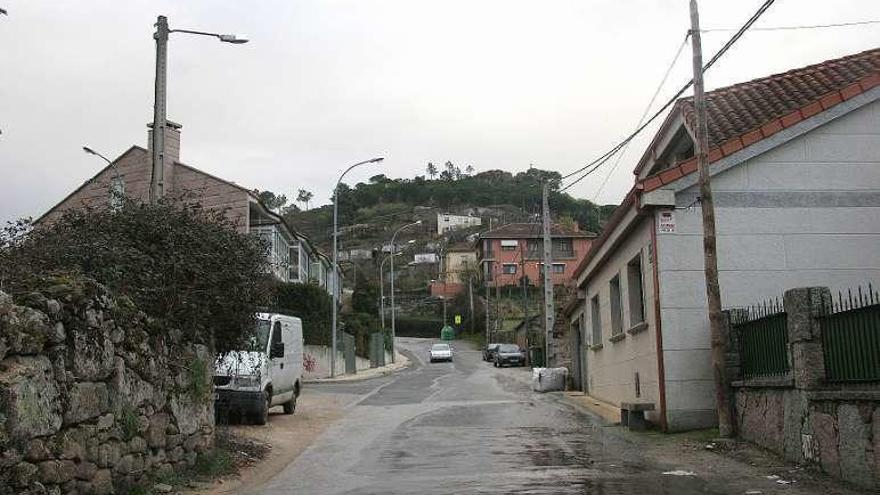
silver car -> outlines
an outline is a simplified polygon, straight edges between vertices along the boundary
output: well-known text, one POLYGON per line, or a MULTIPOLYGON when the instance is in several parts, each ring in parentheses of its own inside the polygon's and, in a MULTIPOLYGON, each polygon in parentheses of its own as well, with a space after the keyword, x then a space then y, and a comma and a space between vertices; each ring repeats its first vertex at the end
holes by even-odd
POLYGON ((443 343, 433 344, 429 352, 429 358, 430 362, 441 361, 446 361, 453 362, 453 351, 452 347, 448 344, 443 343))

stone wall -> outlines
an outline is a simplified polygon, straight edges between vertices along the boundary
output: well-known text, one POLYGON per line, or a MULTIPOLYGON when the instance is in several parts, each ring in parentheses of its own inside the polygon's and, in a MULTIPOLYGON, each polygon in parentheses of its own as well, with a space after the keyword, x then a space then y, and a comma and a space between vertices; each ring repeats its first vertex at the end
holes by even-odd
POLYGON ((148 331, 155 323, 136 310, 128 299, 112 299, 96 284, 71 282, 53 286, 40 293, 33 293, 14 302, 10 296, 0 292, 0 478, 0 493, 79 493, 102 494, 126 491, 131 487, 194 465, 198 454, 213 446, 214 422, 211 380, 212 356, 204 346, 181 343, 179 331, 148 331))
MULTIPOLYGON (((816 287, 788 290, 784 297, 784 308, 787 314, 788 349, 791 371, 787 376, 745 380, 739 379, 738 353, 728 357, 729 375, 733 380, 737 429, 740 437, 782 455, 786 460, 800 464, 812 464, 827 473, 865 488, 880 489, 880 386, 868 384, 833 385, 825 382, 821 329, 815 317, 820 306, 827 303, 830 294, 827 288, 816 287)), ((736 332, 731 332, 731 350, 737 349, 736 332)))

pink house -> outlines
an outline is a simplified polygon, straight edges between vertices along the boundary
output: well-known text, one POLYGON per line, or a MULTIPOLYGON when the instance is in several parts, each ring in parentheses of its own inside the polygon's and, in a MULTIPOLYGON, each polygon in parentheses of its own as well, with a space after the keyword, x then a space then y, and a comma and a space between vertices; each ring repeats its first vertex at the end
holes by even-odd
MULTIPOLYGON (((519 286, 525 278, 530 285, 541 285, 543 277, 543 236, 541 223, 513 223, 482 233, 477 244, 478 258, 482 262, 484 275, 490 286, 519 286)), ((552 262, 551 275, 554 285, 564 285, 573 282, 576 269, 586 255, 596 234, 560 225, 553 225, 551 229, 552 249, 552 262)))

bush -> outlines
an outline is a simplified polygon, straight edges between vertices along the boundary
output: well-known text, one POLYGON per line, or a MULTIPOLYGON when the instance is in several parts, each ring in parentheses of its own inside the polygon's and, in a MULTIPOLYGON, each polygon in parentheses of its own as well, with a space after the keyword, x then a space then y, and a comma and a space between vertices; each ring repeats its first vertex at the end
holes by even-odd
POLYGON ((331 336, 332 298, 323 288, 313 283, 304 284, 300 283, 278 283, 273 286, 272 307, 273 311, 298 317, 302 320, 304 343, 310 345, 331 345, 331 336))
MULTIPOLYGON (((395 332, 397 337, 439 338, 443 323, 442 319, 416 318, 397 317, 395 324, 395 332)), ((387 324, 390 328, 390 323, 387 324)))
POLYGON ((370 336, 374 333, 381 332, 379 324, 378 318, 372 314, 368 313, 353 313, 342 316, 342 329, 355 337, 356 347, 356 354, 362 357, 369 358, 369 352, 370 336))
POLYGON ((31 229, 26 222, 20 222, 7 228, 0 237, 0 284, 3 290, 19 297, 46 284, 53 277, 81 274, 104 285, 112 292, 128 298, 154 320, 153 331, 162 332, 172 328, 180 330, 185 339, 207 345, 220 354, 241 348, 253 331, 253 319, 256 308, 268 304, 269 289, 266 261, 261 244, 256 237, 238 232, 221 211, 207 210, 195 204, 169 203, 150 205, 127 200, 118 211, 91 209, 71 209, 51 223, 41 224, 31 229))

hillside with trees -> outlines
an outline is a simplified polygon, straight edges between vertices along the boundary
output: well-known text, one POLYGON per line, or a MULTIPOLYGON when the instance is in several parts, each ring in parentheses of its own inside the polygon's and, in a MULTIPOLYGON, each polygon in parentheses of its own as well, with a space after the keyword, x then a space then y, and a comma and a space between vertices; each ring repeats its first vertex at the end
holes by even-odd
MULTIPOLYGON (((383 232, 396 225, 421 217, 428 223, 439 212, 464 213, 473 208, 489 208, 501 212, 499 220, 506 222, 533 221, 540 212, 541 196, 541 181, 548 180, 551 189, 550 208, 555 222, 576 224, 583 230, 599 232, 602 224, 609 216, 615 205, 596 205, 585 199, 579 199, 560 191, 561 175, 557 172, 533 168, 514 174, 500 169, 474 173, 470 165, 463 170, 447 161, 440 169, 430 162, 426 168, 426 175, 419 175, 413 178, 390 178, 380 174, 353 186, 342 183, 339 189, 339 223, 344 232, 345 227, 362 230, 346 242, 349 247, 366 245, 365 241, 374 242, 372 231, 378 230, 383 232)), ((309 209, 291 206, 282 210, 294 226, 305 233, 320 246, 328 249, 332 222, 332 204, 309 209)))

